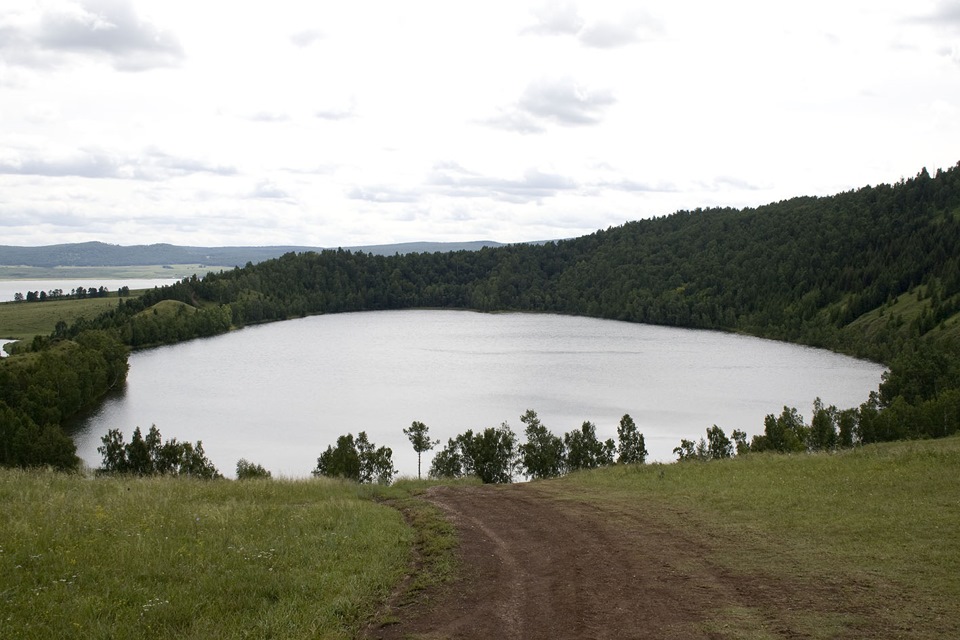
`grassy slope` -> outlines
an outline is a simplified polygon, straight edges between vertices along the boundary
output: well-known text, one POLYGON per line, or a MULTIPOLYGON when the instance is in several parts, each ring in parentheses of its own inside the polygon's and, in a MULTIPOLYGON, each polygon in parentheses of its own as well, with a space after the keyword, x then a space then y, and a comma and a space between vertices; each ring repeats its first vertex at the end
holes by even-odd
MULTIPOLYGON (((719 568, 750 580, 751 576, 767 576, 775 583, 799 583, 836 591, 836 597, 848 600, 852 613, 848 619, 825 620, 800 608, 787 612, 793 628, 809 628, 813 637, 826 637, 858 625, 857 615, 881 616, 882 625, 894 637, 902 635, 917 638, 960 637, 960 436, 941 440, 890 443, 823 455, 753 455, 722 462, 617 467, 575 475, 543 486, 569 499, 611 504, 618 509, 643 510, 705 540, 706 551, 719 568)), ((733 629, 756 611, 718 612, 714 627, 733 629)))
POLYGON ((36 335, 49 335, 53 332, 58 321, 63 320, 69 325, 81 317, 92 318, 109 309, 115 308, 119 302, 116 293, 103 298, 93 298, 78 300, 59 300, 30 303, 0 302, 0 338, 18 339, 29 341, 36 335))
MULTIPOLYGON (((46 473, 1 470, 0 498, 6 509, 0 524, 0 611, 10 637, 224 637, 349 637, 371 616, 408 569, 409 550, 413 544, 449 564, 450 530, 411 495, 424 485, 407 481, 387 490, 325 481, 198 482, 181 479, 90 479, 46 473), (369 500, 393 499, 416 527, 408 529, 397 512, 369 500)), ((812 637, 847 636, 860 625, 889 630, 888 637, 960 638, 960 436, 941 440, 881 444, 830 455, 755 455, 722 462, 613 467, 537 484, 564 500, 585 501, 613 513, 638 513, 695 542, 718 570, 748 582, 790 586, 799 595, 822 588, 848 603, 843 616, 829 618, 803 607, 803 600, 775 614, 788 627, 812 637)), ((745 606, 712 612, 705 632, 726 638, 763 627, 771 612, 745 606)))
POLYGON ((397 511, 366 500, 367 488, 331 481, 193 481, 185 479, 91 479, 50 473, 0 470, 0 501, 4 506, 4 518, 0 519, 0 609, 4 638, 92 637, 135 638, 352 637, 407 570, 412 534, 397 511))

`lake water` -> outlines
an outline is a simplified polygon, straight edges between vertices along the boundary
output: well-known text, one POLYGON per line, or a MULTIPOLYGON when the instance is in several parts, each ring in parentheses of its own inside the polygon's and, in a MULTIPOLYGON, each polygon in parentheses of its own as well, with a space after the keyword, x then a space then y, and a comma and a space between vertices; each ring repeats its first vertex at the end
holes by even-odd
MULTIPOLYGON (((277 475, 305 478, 316 465, 316 458, 341 434, 365 431, 373 443, 392 447, 395 465, 402 475, 416 475, 416 455, 401 429, 421 420, 442 443, 468 429, 478 430, 507 422, 522 437, 521 415, 528 407, 537 411, 543 423, 557 435, 579 428, 585 419, 594 422, 601 438, 615 437, 621 415, 629 412, 644 435, 651 461, 670 461, 681 438, 699 439, 711 425, 718 424, 729 436, 734 429, 762 434, 764 416, 794 405, 807 419, 815 397, 842 408, 860 405, 879 384, 883 366, 821 350, 724 333, 668 328, 568 316, 413 310, 326 315, 252 327, 216 337, 131 354, 127 386, 79 425, 74 435, 81 458, 93 468, 102 462, 96 449, 108 429, 119 428, 128 436, 137 425, 145 431, 155 423, 165 439, 202 440, 208 456, 225 475, 232 476, 241 457, 262 465, 277 475)), ((423 454, 424 475, 434 454, 423 454)))

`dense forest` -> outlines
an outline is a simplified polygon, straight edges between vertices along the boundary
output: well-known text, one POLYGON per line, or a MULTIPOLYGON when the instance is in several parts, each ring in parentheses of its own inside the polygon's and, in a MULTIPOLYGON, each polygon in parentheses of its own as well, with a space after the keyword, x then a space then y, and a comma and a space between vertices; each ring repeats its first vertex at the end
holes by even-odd
MULTIPOLYGON (((192 278, 119 301, 116 308, 94 319, 80 321, 34 343, 35 351, 63 352, 60 342, 78 340, 88 331, 102 332, 133 348, 214 335, 236 327, 321 313, 408 308, 466 308, 487 311, 531 311, 582 315, 653 324, 732 331, 818 346, 883 362, 892 368, 881 387, 856 413, 852 443, 956 433, 960 419, 960 213, 960 164, 931 176, 925 169, 913 178, 890 185, 870 186, 828 197, 800 197, 752 209, 699 209, 625 224, 571 240, 449 252, 415 252, 386 256, 340 249, 287 254, 243 267, 192 278)), ((12 412, 25 410, 3 385, 0 399, 12 412)), ((760 447, 782 450, 769 437, 760 447)))

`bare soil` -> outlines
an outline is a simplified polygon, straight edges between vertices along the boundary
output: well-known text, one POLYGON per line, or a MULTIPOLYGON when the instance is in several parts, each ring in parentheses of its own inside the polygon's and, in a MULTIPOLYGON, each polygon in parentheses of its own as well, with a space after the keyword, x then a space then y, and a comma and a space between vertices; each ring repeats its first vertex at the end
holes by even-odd
POLYGON ((677 517, 658 517, 653 509, 610 502, 566 499, 561 495, 535 483, 502 486, 435 487, 425 497, 443 510, 458 529, 461 567, 459 578, 388 616, 390 623, 366 630, 368 638, 477 638, 503 640, 547 638, 850 638, 887 636, 891 630, 878 627, 875 613, 857 606, 856 584, 829 584, 746 573, 712 560, 713 539, 695 526, 677 526, 677 517))

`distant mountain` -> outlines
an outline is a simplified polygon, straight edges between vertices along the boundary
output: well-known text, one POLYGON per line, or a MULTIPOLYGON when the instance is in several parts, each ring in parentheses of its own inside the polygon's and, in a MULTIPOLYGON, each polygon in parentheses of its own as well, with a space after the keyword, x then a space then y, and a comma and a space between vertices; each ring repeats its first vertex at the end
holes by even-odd
MULTIPOLYGON (((42 267, 73 266, 125 266, 179 264, 200 264, 225 267, 243 266, 249 263, 257 263, 292 252, 322 251, 326 248, 299 246, 227 247, 199 247, 162 244, 124 246, 95 242, 88 242, 34 247, 5 246, 0 244, 0 265, 42 267)), ((451 252, 465 250, 474 251, 486 247, 499 247, 503 244, 491 241, 475 241, 454 243, 436 242, 417 242, 351 247, 342 247, 353 252, 362 251, 367 254, 386 255, 417 253, 451 252)))

